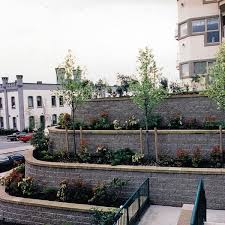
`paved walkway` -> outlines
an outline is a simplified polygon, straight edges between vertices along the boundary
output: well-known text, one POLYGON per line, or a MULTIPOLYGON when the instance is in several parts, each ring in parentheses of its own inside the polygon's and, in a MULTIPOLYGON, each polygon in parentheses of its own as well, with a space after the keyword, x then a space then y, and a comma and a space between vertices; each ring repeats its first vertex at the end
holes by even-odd
POLYGON ((143 217, 139 224, 140 225, 176 225, 180 214, 181 208, 175 207, 160 206, 152 205, 146 212, 143 217))
MULTIPOLYGON (((180 216, 181 208, 177 207, 159 206, 153 205, 147 210, 142 219, 139 223, 139 225, 176 225, 180 216)), ((210 222, 221 223, 225 223, 225 211, 221 210, 207 210, 207 221, 210 222)))

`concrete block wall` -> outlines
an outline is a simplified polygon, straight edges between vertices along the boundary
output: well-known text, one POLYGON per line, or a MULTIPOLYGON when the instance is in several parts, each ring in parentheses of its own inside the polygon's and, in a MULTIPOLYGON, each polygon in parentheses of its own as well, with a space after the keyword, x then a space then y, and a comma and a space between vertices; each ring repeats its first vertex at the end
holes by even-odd
MULTIPOLYGON (((158 146, 160 154, 165 156, 175 157, 177 149, 184 149, 189 151, 191 155, 195 149, 199 147, 204 158, 208 158, 214 146, 218 146, 220 142, 219 131, 191 130, 184 130, 162 131, 158 130, 158 146)), ((140 131, 83 131, 82 136, 83 140, 87 143, 88 150, 94 152, 99 144, 107 147, 112 150, 117 150, 123 148, 129 148, 137 152, 141 152, 140 131)), ((65 131, 54 128, 50 128, 50 140, 54 151, 62 151, 65 147, 65 131)), ((155 139, 154 132, 150 130, 150 155, 155 157, 155 139)), ((69 147, 70 151, 73 151, 74 142, 73 141, 73 132, 69 130, 69 147)), ((143 130, 142 142, 144 147, 143 152, 147 155, 147 151, 145 137, 145 133, 143 130)), ((79 152, 80 135, 79 130, 76 133, 76 143, 77 149, 79 152)), ((223 146, 225 146, 225 138, 223 138, 223 146)))
POLYGON ((195 197, 199 180, 203 178, 205 185, 208 204, 208 208, 215 209, 225 209, 225 169, 202 169, 180 168, 166 168, 142 166, 118 166, 114 167, 106 165, 71 164, 42 162, 35 159, 30 155, 26 157, 26 175, 34 177, 39 183, 49 186, 57 187, 60 182, 65 179, 72 180, 82 179, 85 182, 91 185, 95 185, 100 182, 109 182, 114 178, 118 177, 125 180, 129 180, 129 186, 124 194, 128 196, 132 193, 148 178, 150 179, 150 199, 152 204, 166 205, 171 206, 181 206, 184 204, 193 204, 195 197))
MULTIPOLYGON (((219 120, 225 120, 225 112, 221 110, 218 110, 216 103, 211 100, 207 97, 198 95, 178 95, 176 96, 172 96, 160 104, 154 111, 162 116, 164 125, 167 125, 170 118, 172 118, 177 114, 181 115, 187 119, 191 119, 196 118, 202 124, 207 116, 215 116, 219 120)), ((83 106, 78 109, 76 113, 76 117, 80 120, 86 122, 90 122, 90 120, 99 116, 101 112, 108 112, 110 121, 116 120, 120 120, 122 122, 126 121, 130 116, 134 115, 141 120, 143 117, 143 112, 134 104, 130 98, 107 98, 105 99, 97 99, 86 102, 83 106)))

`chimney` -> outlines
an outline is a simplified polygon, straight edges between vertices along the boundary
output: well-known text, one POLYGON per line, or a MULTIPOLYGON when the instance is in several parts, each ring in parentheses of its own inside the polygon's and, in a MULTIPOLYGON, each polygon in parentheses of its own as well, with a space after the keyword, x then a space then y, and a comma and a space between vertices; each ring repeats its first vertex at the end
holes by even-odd
POLYGON ((16 75, 16 80, 17 78, 16 82, 18 87, 22 87, 23 85, 23 75, 16 75))
POLYGON ((8 83, 8 77, 2 77, 2 83, 3 87, 6 87, 8 83))

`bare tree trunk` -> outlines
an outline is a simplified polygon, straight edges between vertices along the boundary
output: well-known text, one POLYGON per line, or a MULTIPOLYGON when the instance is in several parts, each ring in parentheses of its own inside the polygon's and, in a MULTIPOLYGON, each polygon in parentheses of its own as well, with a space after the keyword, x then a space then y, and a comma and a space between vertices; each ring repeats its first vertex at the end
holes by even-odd
POLYGON ((67 126, 65 127, 66 131, 66 152, 68 155, 69 150, 69 146, 68 133, 68 127, 67 126))
POLYGON ((74 150, 74 151, 75 156, 77 152, 76 149, 76 138, 75 123, 75 107, 73 102, 72 106, 72 110, 73 116, 72 115, 73 121, 73 136, 74 150))
POLYGON ((150 154, 149 143, 149 138, 148 123, 148 115, 147 104, 147 100, 145 100, 145 118, 146 132, 146 146, 147 150, 148 158, 150 158, 150 154))

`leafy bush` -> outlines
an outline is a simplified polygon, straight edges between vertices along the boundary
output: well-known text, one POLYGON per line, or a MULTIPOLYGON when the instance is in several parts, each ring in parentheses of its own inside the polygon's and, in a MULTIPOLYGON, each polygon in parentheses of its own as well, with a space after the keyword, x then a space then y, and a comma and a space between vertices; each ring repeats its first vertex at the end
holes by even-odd
POLYGON ((144 154, 139 153, 135 153, 132 157, 132 163, 137 164, 142 164, 144 160, 144 154))
POLYGON ((101 112, 100 117, 100 118, 92 120, 91 129, 93 129, 97 130, 101 129, 105 130, 110 129, 110 125, 111 126, 109 121, 108 114, 107 112, 101 112))
POLYGON ((202 157, 200 148, 198 147, 197 146, 196 150, 194 150, 192 158, 192 166, 197 168, 198 167, 199 167, 202 161, 202 157))
POLYGON ((114 178, 109 184, 104 183, 97 186, 94 191, 94 196, 88 201, 90 205, 91 204, 98 205, 111 206, 115 206, 119 204, 120 203, 122 190, 127 183, 127 181, 124 181, 118 178, 114 178))
POLYGON ((94 209, 93 208, 92 220, 92 224, 95 225, 112 225, 114 221, 114 219, 116 212, 113 210, 112 210, 108 212, 103 212, 102 210, 94 209))
POLYGON ((47 187, 43 188, 43 189, 41 193, 43 197, 41 198, 43 199, 51 201, 55 201, 57 198, 57 188, 50 187, 47 187))
MULTIPOLYGON (((156 127, 156 128, 160 128, 162 123, 162 117, 158 114, 151 114, 148 118, 148 120, 149 128, 152 129, 156 127)), ((143 125, 142 126, 143 128, 143 125)))
POLYGON ((101 146, 97 146, 96 152, 95 155, 91 156, 95 158, 95 163, 100 164, 106 164, 111 163, 112 157, 112 151, 110 151, 107 147, 103 146, 99 145, 101 146))
POLYGON ((187 151, 182 149, 178 149, 176 152, 176 162, 178 166, 188 166, 190 163, 190 157, 187 151))
POLYGON ((135 130, 140 128, 139 120, 133 115, 130 117, 129 117, 127 121, 125 121, 124 127, 126 128, 124 129, 135 130))
POLYGON ((120 165, 131 164, 132 162, 132 155, 133 157, 135 153, 131 150, 128 148, 124 148, 126 149, 120 149, 114 152, 113 151, 112 158, 112 165, 120 165))
POLYGON ((33 135, 32 139, 31 140, 31 145, 33 145, 37 151, 49 150, 48 149, 48 138, 45 136, 44 131, 43 129, 39 128, 33 135))
POLYGON ((210 154, 210 158, 211 164, 215 167, 221 167, 221 156, 220 147, 218 146, 214 146, 210 154))
POLYGON ((183 119, 181 115, 178 114, 169 119, 169 122, 168 127, 171 129, 180 129, 183 125, 183 119))
POLYGON ((37 187, 34 183, 32 177, 25 177, 27 178, 23 178, 19 183, 18 181, 18 187, 20 190, 24 198, 25 197, 30 197, 34 195, 35 193, 36 191, 37 193, 37 187))

